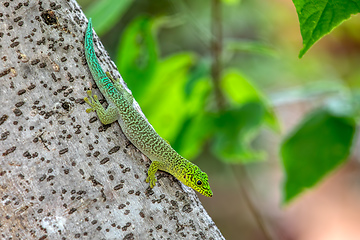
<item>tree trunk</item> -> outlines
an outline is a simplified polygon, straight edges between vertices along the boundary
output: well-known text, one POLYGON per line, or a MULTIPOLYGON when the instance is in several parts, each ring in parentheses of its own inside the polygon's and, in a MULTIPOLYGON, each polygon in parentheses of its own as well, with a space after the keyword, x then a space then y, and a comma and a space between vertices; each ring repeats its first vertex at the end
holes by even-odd
MULTIPOLYGON (((88 108, 83 99, 86 95, 86 91, 94 83, 85 60, 83 42, 87 21, 79 6, 72 0, 34 1, 14 0, 0 3, 0 101, 1 105, 0 112, 0 239, 161 239, 223 239, 222 235, 202 206, 194 191, 183 185, 168 173, 157 174, 159 180, 155 188, 151 190, 145 181, 149 161, 127 141, 120 128, 118 123, 104 126, 98 121, 95 113, 87 114, 84 109, 88 108)), ((115 66, 95 36, 95 47, 104 70, 108 70, 119 76, 115 66)), ((94 91, 102 98, 99 91, 94 91)))

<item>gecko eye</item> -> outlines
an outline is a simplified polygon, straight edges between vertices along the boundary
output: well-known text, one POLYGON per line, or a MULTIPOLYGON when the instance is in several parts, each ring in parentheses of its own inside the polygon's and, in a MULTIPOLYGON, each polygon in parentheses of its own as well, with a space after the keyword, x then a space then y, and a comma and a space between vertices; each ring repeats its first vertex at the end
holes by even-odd
POLYGON ((197 183, 197 185, 200 185, 198 186, 202 185, 202 181, 200 180, 198 180, 197 183))

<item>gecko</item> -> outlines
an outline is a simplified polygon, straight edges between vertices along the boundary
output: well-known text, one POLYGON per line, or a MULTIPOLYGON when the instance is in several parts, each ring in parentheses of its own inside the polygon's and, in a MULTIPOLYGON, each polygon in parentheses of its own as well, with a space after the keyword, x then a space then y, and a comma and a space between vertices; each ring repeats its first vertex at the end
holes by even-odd
POLYGON ((169 143, 158 134, 150 124, 133 105, 134 97, 123 86, 119 79, 114 79, 109 72, 104 72, 99 63, 94 51, 93 42, 93 32, 91 19, 90 17, 86 30, 84 44, 86 61, 89 67, 92 76, 96 84, 108 103, 106 110, 99 101, 97 95, 93 95, 91 90, 86 91, 88 96, 84 98, 85 102, 91 107, 85 110, 88 113, 95 111, 102 124, 109 124, 113 122, 118 121, 123 132, 130 142, 146 156, 151 160, 146 181, 152 189, 156 184, 157 180, 155 174, 158 170, 168 172, 183 183, 207 197, 212 197, 213 193, 208 182, 208 176, 199 167, 183 157, 173 149, 169 143))

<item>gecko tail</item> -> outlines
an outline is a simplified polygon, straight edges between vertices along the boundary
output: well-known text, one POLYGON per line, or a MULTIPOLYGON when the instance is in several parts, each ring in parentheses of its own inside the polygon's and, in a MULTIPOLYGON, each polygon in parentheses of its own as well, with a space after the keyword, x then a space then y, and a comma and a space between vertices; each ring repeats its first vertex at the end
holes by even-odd
POLYGON ((85 44, 84 42, 85 48, 85 56, 90 70, 92 75, 95 80, 100 79, 107 78, 106 74, 105 73, 102 69, 99 63, 94 50, 93 41, 93 31, 91 18, 89 18, 88 24, 85 35, 85 44))

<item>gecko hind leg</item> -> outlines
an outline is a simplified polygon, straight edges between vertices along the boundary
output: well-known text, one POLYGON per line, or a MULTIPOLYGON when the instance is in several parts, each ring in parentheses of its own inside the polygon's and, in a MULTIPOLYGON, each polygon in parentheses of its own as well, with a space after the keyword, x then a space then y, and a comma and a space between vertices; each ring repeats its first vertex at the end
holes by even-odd
POLYGON ((101 104, 98 99, 97 95, 92 95, 92 91, 88 89, 87 93, 88 95, 89 96, 84 98, 85 102, 92 107, 85 110, 87 111, 85 112, 89 113, 95 110, 100 120, 104 125, 109 124, 119 119, 119 114, 118 109, 114 104, 110 103, 106 110, 101 104))
POLYGON ((148 177, 146 178, 146 182, 149 183, 150 183, 150 187, 153 188, 155 185, 157 180, 155 174, 159 169, 160 163, 156 161, 153 161, 150 166, 148 170, 148 177))

